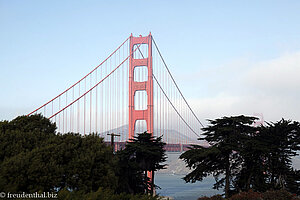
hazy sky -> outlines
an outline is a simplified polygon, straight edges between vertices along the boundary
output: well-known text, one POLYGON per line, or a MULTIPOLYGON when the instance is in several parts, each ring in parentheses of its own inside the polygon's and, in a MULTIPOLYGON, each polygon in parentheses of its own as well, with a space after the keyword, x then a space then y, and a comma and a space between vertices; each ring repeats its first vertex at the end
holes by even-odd
POLYGON ((300 0, 242 1, 208 1, 170 0, 136 1, 126 0, 112 1, 88 0, 82 1, 42 0, 0 0, 0 83, 1 87, 0 100, 0 120, 12 119, 18 115, 26 114, 58 94, 91 70, 103 60, 124 40, 132 33, 137 36, 141 34, 146 35, 151 32, 181 89, 201 120, 240 114, 250 115, 262 112, 266 121, 276 121, 283 117, 300 121, 300 17, 300 0))

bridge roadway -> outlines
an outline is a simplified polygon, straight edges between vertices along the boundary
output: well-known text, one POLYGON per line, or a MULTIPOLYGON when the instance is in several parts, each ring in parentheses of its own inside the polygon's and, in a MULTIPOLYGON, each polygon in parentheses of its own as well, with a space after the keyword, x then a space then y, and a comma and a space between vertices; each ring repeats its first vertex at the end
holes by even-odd
MULTIPOLYGON (((190 146, 190 144, 166 144, 165 147, 166 151, 169 152, 180 152, 187 151, 190 146)), ((114 142, 115 151, 117 151, 125 148, 125 146, 126 142, 114 142)), ((111 143, 106 141, 105 143, 108 145, 111 145, 111 143)))

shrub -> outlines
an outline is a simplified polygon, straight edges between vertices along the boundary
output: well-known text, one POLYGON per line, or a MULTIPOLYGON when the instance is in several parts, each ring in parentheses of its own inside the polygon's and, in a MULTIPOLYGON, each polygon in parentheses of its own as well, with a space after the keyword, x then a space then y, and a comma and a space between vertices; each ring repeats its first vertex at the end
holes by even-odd
POLYGON ((291 200, 296 199, 298 198, 294 198, 294 196, 285 190, 271 190, 269 191, 268 191, 262 194, 262 196, 263 200, 291 200))
POLYGON ((148 195, 142 195, 124 194, 126 193, 119 194, 115 194, 112 190, 100 188, 95 192, 85 193, 82 191, 69 191, 66 189, 61 190, 58 194, 58 198, 64 200, 80 200, 84 199, 89 200, 157 200, 157 197, 153 197, 148 195))
MULTIPOLYGON (((285 190, 274 190, 268 191, 264 193, 255 192, 251 190, 247 192, 243 192, 236 194, 229 198, 229 200, 300 200, 300 197, 298 197, 294 194, 292 194, 285 190)), ((214 195, 216 196, 208 197, 204 196, 197 199, 200 200, 226 200, 220 195, 214 195)))
POLYGON ((262 193, 252 191, 251 189, 250 191, 246 192, 242 192, 234 195, 228 200, 300 200, 300 198, 290 193, 285 190, 273 190, 262 193))
POLYGON ((224 200, 224 198, 220 195, 213 195, 215 196, 208 197, 204 196, 197 199, 199 200, 224 200))
POLYGON ((232 200, 261 200, 262 198, 261 199, 261 194, 257 192, 255 192, 251 190, 247 192, 242 192, 234 195, 229 199, 232 200))

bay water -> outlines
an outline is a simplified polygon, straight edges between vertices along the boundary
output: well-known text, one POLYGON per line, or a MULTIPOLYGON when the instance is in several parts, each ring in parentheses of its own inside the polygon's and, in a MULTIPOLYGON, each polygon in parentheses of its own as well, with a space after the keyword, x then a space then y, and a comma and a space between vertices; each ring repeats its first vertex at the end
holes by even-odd
MULTIPOLYGON (((212 189, 213 185, 215 182, 214 178, 211 176, 203 179, 203 181, 198 181, 194 183, 186 183, 182 178, 186 175, 182 174, 176 174, 176 167, 183 165, 184 167, 184 163, 178 162, 180 153, 168 153, 168 158, 166 163, 169 169, 163 173, 159 172, 155 174, 155 184, 162 188, 155 191, 161 196, 167 196, 172 197, 176 200, 196 200, 202 196, 212 196, 218 194, 223 194, 223 189, 219 190, 212 189)), ((293 157, 293 168, 300 170, 300 156, 293 157)), ((178 168, 182 168, 182 166, 178 168)))
POLYGON ((157 189, 156 192, 161 196, 167 196, 172 197, 176 200, 197 200, 199 197, 204 196, 212 196, 216 194, 220 194, 224 192, 221 190, 216 190, 212 189, 213 185, 215 181, 213 177, 209 177, 205 178, 202 182, 191 183, 187 183, 182 179, 185 175, 167 174, 156 174, 155 179, 155 184, 159 186, 162 189, 157 189))

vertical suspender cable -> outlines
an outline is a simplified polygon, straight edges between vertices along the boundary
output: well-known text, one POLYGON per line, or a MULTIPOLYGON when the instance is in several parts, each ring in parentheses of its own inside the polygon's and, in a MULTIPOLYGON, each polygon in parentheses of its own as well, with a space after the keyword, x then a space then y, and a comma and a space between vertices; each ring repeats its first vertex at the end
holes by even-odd
MULTIPOLYGON (((122 68, 121 81, 121 121, 122 129, 121 140, 123 143, 124 139, 124 134, 125 136, 124 129, 124 105, 125 101, 124 96, 124 67, 122 68)), ((122 53, 123 55, 122 60, 124 59, 124 55, 125 51, 124 52, 124 47, 123 45, 122 53)))
MULTIPOLYGON (((98 129, 97 125, 98 121, 98 115, 97 117, 98 111, 98 86, 96 89, 96 98, 95 102, 96 100, 95 104, 96 108, 95 111, 96 109, 95 116, 95 131, 98 136, 98 129)), ((96 84, 97 82, 97 76, 98 70, 96 70, 95 81, 96 84)))
MULTIPOLYGON (((77 122, 77 133, 80 133, 79 127, 80 119, 80 99, 78 102, 78 108, 77 113, 78 111, 77 122)), ((80 95, 80 82, 79 85, 78 89, 79 87, 79 97, 80 95)))
POLYGON ((117 128, 116 132, 118 135, 119 131, 119 127, 118 116, 118 107, 119 103, 118 100, 120 97, 118 95, 118 91, 119 87, 118 85, 119 73, 116 73, 115 76, 115 99, 114 97, 115 105, 115 121, 116 119, 115 127, 117 128))
MULTIPOLYGON (((59 114, 59 120, 58 118, 59 122, 59 133, 61 131, 60 126, 61 128, 60 123, 60 119, 61 119, 59 114)), ((59 96, 59 109, 60 111, 61 98, 59 96)))
MULTIPOLYGON (((72 125, 71 132, 74 132, 74 123, 75 119, 74 121, 75 118, 74 113, 75 106, 76 105, 72 106, 72 116, 70 116, 70 119, 72 119, 72 122, 70 122, 72 125)), ((74 101, 74 97, 75 93, 74 95, 75 91, 75 87, 73 87, 72 92, 72 101, 74 101)))
MULTIPOLYGON (((86 120, 86 95, 84 95, 84 131, 83 132, 85 137, 86 131, 85 133, 86 128, 85 130, 86 120)), ((84 82, 85 82, 84 93, 86 90, 86 78, 84 82)))
POLYGON ((62 129, 62 133, 64 133, 64 112, 66 111, 63 111, 62 116, 62 124, 63 128, 62 129))
MULTIPOLYGON (((93 91, 91 91, 90 94, 90 128, 89 132, 91 135, 92 129, 92 95, 93 91)), ((92 73, 90 76, 90 89, 92 86, 92 73)))
MULTIPOLYGON (((66 118, 66 121, 65 119, 66 127, 65 125, 66 129, 66 133, 68 129, 68 125, 67 124, 68 120, 67 119, 68 115, 67 110, 69 109, 66 109, 66 116, 65 114, 66 118)), ((68 103, 68 90, 65 95, 66 97, 66 106, 68 103)))

